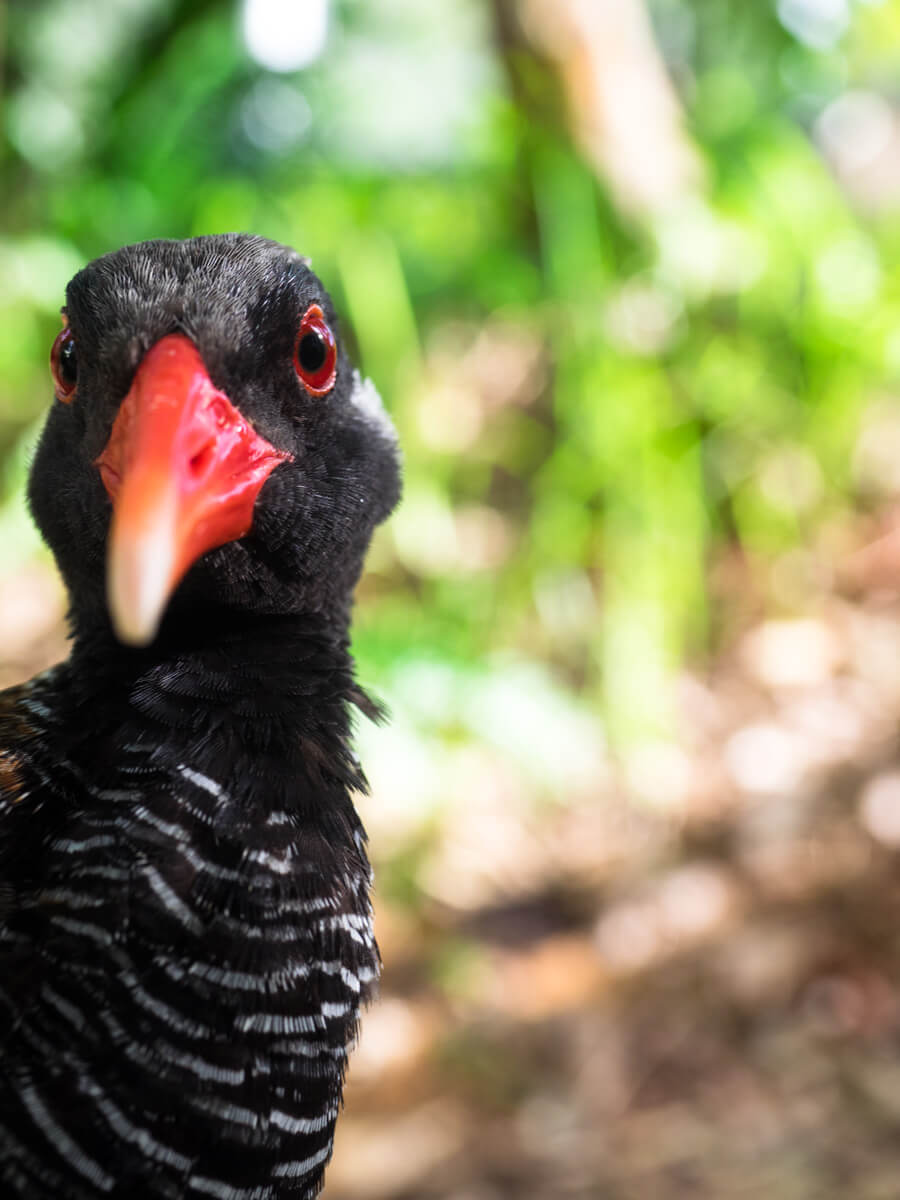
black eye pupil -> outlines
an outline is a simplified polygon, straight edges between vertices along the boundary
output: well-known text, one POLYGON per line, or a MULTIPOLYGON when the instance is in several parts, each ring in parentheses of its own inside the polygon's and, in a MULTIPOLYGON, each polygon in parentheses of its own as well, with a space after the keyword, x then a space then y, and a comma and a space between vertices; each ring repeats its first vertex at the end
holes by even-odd
POLYGON ((297 352, 297 356, 300 367, 307 373, 314 373, 322 368, 325 364, 328 352, 327 343, 320 333, 314 330, 309 330, 300 340, 297 352))
POLYGON ((77 379, 77 358, 74 340, 68 340, 61 348, 59 354, 59 373, 64 382, 68 384, 74 384, 77 379))

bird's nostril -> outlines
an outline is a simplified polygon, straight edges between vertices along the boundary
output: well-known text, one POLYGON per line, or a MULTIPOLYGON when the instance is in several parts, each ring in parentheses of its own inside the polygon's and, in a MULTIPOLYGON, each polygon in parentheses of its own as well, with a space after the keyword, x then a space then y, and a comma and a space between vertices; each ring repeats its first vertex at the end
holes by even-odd
POLYGON ((188 466, 191 477, 197 478, 204 475, 213 458, 213 451, 214 444, 211 439, 190 457, 188 466))

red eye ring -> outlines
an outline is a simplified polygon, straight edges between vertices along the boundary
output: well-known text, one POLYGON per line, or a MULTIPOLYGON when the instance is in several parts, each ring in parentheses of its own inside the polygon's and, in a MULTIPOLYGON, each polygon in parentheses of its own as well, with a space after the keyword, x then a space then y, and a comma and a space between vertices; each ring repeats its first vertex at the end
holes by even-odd
POLYGON ((50 366, 55 388, 55 397, 63 403, 70 403, 74 397, 77 389, 77 362, 75 352, 75 341, 73 333, 66 323, 54 341, 51 349, 50 366))
POLYGON ((301 321, 294 347, 294 364, 298 377, 308 393, 314 396, 324 396, 333 388, 336 374, 337 352, 336 341, 319 305, 313 303, 306 311, 301 321))

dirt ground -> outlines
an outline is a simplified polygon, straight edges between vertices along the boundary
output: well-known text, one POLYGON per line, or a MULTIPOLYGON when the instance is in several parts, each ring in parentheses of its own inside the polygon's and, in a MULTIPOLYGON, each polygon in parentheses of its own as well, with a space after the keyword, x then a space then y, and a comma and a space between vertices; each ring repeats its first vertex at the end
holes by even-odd
POLYGON ((444 878, 431 866, 414 915, 383 895, 378 906, 385 970, 381 1003, 366 1018, 326 1192, 329 1200, 546 1200, 575 1196, 603 1200, 735 1200, 765 1196, 773 1200, 895 1200, 900 1194, 900 758, 900 605, 894 593, 869 586, 822 594, 815 617, 755 623, 705 678, 686 674, 677 685, 682 734, 677 746, 657 747, 627 773, 606 769, 582 794, 518 810, 513 788, 505 794, 507 822, 493 839, 489 768, 479 802, 460 796, 459 813, 442 828, 441 839, 466 846, 466 854, 443 855, 444 878), (463 870, 488 880, 469 901, 463 870))

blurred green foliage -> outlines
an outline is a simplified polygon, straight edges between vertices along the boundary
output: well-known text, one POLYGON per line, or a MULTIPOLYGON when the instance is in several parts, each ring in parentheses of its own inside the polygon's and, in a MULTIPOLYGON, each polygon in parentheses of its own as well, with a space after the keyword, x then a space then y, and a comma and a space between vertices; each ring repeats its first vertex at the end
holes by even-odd
POLYGON ((542 660, 590 703, 604 706, 617 738, 656 735, 667 728, 666 681, 676 666, 727 636, 737 618, 709 583, 716 563, 742 553, 768 603, 791 610, 809 602, 803 564, 818 530, 857 501, 861 484, 852 453, 863 412, 900 377, 900 227, 896 196, 852 188, 834 164, 887 115, 900 73, 900 12, 896 3, 815 4, 813 0, 652 0, 650 16, 706 174, 691 201, 642 220, 621 212, 570 134, 555 69, 525 44, 500 44, 498 16, 511 5, 466 0, 334 2, 324 51, 304 69, 276 73, 255 62, 241 36, 241 11, 223 0, 107 0, 52 0, 6 8, 0 319, 0 568, 8 570, 35 548, 20 506, 27 448, 49 397, 45 361, 66 279, 85 260, 129 241, 243 229, 286 241, 310 256, 341 310, 365 371, 376 381, 399 426, 407 460, 405 505, 378 541, 361 595, 356 648, 367 678, 414 660, 485 672, 499 656, 542 660))

